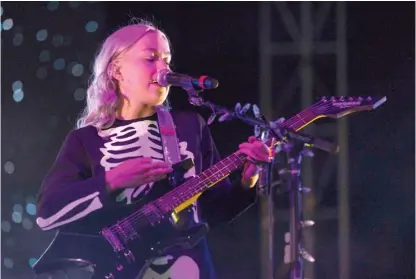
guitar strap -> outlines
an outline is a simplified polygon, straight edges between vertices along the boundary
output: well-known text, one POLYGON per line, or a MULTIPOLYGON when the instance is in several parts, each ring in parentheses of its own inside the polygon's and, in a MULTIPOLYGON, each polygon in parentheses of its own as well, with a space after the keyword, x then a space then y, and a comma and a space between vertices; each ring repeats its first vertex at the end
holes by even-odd
POLYGON ((158 117, 159 128, 160 130, 163 148, 164 155, 164 159, 168 164, 172 165, 182 160, 181 159, 179 149, 179 142, 176 133, 176 127, 170 112, 165 106, 157 106, 156 109, 158 117))

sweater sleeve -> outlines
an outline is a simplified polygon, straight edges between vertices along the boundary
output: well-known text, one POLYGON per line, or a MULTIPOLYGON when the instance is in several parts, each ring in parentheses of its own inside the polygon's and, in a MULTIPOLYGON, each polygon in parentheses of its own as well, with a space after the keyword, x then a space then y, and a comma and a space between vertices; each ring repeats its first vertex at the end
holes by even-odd
POLYGON ((43 230, 55 229, 76 221, 103 207, 103 203, 107 198, 107 191, 105 185, 105 171, 92 177, 88 158, 83 145, 75 130, 69 133, 65 139, 57 156, 54 163, 44 179, 38 195, 37 208, 37 225, 43 230))
MULTIPOLYGON (((244 211, 254 203, 256 196, 255 188, 249 189, 245 189, 241 184, 241 173, 242 169, 238 169, 233 175, 222 180, 219 183, 203 193, 199 199, 202 211, 202 216, 209 224, 212 227, 225 223, 231 222, 236 218, 244 211), (234 179, 230 179, 230 177, 234 177, 234 179)), ((203 158, 203 162, 202 169, 205 170, 221 160, 221 158, 212 137, 208 126, 200 115, 199 120, 201 127, 202 139, 201 146, 201 150, 203 158)))

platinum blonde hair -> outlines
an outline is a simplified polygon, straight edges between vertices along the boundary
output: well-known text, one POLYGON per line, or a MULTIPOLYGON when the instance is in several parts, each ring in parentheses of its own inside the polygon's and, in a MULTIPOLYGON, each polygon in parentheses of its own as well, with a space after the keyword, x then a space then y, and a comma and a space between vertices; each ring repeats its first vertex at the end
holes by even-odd
POLYGON ((112 62, 120 55, 128 50, 145 35, 150 32, 163 32, 150 22, 141 21, 123 27, 111 34, 103 43, 95 59, 90 85, 87 90, 86 105, 78 119, 76 125, 77 129, 87 126, 93 126, 100 130, 112 126, 116 118, 116 113, 120 100, 120 96, 116 81, 112 76, 113 67, 112 62))

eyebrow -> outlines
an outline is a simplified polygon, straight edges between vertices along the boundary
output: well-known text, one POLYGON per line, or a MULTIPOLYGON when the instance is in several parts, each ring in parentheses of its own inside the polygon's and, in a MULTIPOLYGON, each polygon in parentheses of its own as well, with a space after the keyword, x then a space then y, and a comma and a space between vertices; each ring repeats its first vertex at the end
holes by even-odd
MULTIPOLYGON (((147 49, 142 49, 142 51, 151 51, 159 53, 159 51, 157 49, 153 48, 145 48, 147 49)), ((171 55, 171 52, 161 52, 166 55, 171 55)))

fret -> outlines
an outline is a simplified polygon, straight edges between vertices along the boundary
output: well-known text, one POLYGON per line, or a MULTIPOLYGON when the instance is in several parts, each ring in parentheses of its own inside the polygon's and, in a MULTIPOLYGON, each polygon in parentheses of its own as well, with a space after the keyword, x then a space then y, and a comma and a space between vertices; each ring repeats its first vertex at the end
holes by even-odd
POLYGON ((211 174, 214 174, 218 172, 219 171, 219 167, 218 164, 214 164, 209 170, 211 170, 211 174))
POLYGON ((236 154, 232 154, 230 157, 233 165, 234 165, 236 169, 237 168, 241 167, 244 164, 245 160, 241 158, 240 157, 240 156, 236 154))
POLYGON ((201 173, 197 176, 201 181, 204 181, 208 176, 207 172, 205 171, 201 173))
POLYGON ((209 169, 205 171, 206 175, 206 179, 205 177, 204 182, 206 184, 211 184, 215 182, 215 180, 213 176, 214 172, 215 174, 214 168, 210 168, 212 169, 209 169))
POLYGON ((222 165, 222 168, 221 173, 223 176, 228 174, 232 170, 234 166, 233 165, 233 160, 229 157, 227 157, 224 161, 222 165))
POLYGON ((227 163, 226 162, 228 158, 223 159, 225 160, 219 161, 219 162, 214 165, 216 165, 218 169, 225 169, 223 168, 227 167, 227 163))

